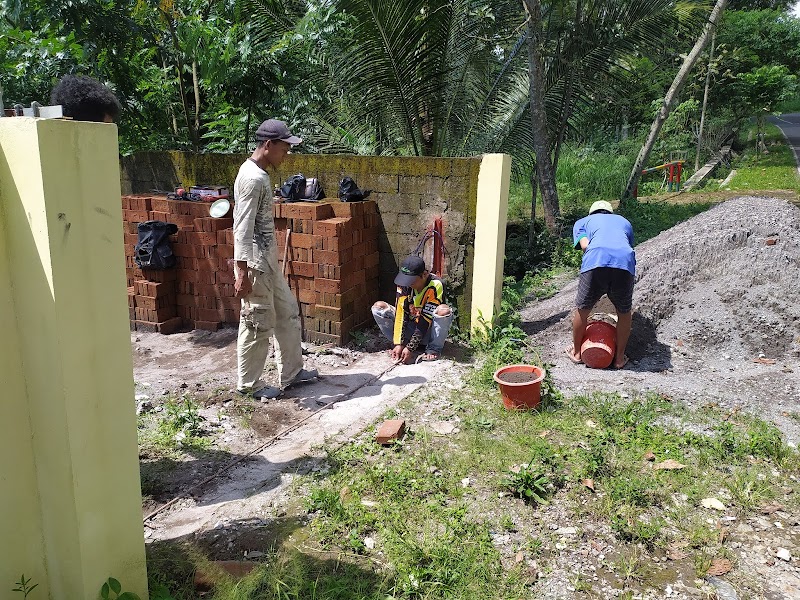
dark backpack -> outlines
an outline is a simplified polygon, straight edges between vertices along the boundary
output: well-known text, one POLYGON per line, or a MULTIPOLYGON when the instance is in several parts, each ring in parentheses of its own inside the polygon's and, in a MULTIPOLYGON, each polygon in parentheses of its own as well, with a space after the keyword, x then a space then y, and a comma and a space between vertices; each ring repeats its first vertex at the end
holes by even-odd
POLYGON ((319 201, 325 198, 325 192, 317 178, 311 178, 306 181, 305 190, 303 196, 303 200, 314 201, 319 201))
POLYGON ((172 251, 169 236, 176 233, 178 229, 177 225, 160 221, 146 221, 138 224, 138 240, 135 246, 134 255, 136 264, 142 269, 164 270, 176 266, 176 259, 172 251))
POLYGON ((368 197, 372 190, 360 190, 354 180, 351 177, 347 176, 341 180, 339 187, 339 197, 341 201, 348 202, 363 201, 368 197))
POLYGON ((288 178, 281 188, 279 190, 279 194, 286 202, 294 202, 302 200, 306 189, 306 178, 301 172, 288 178))

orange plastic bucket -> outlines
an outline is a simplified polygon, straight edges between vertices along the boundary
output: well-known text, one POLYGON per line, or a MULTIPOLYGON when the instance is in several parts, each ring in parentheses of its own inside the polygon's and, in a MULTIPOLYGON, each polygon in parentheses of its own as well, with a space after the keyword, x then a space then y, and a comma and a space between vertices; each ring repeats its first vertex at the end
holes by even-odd
POLYGON ((604 321, 592 321, 587 325, 581 347, 581 359, 589 368, 598 368, 602 369, 610 366, 614 358, 616 349, 616 327, 604 321))
POLYGON ((539 406, 541 399, 541 383, 545 376, 545 370, 537 366, 531 365, 510 365, 498 369, 494 374, 494 379, 499 385, 502 399, 504 406, 507 410, 519 410, 534 409, 539 406))

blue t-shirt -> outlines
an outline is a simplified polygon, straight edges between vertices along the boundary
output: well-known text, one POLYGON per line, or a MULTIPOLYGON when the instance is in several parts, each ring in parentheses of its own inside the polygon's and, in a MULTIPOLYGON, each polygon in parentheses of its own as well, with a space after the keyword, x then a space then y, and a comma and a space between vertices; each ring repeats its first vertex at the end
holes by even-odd
POLYGON ((600 267, 607 267, 623 269, 635 275, 635 253, 633 249, 634 240, 632 227, 629 221, 620 215, 603 213, 596 213, 578 220, 575 224, 573 230, 574 246, 580 248, 580 240, 585 237, 589 239, 589 244, 583 256, 581 272, 585 272, 600 267))

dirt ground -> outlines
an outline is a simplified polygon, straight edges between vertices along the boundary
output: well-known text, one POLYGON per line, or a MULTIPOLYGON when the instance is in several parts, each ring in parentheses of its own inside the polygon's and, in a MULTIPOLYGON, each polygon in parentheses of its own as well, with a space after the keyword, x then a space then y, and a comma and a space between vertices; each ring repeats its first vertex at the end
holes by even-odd
MULTIPOLYGON (((800 208, 781 198, 738 197, 730 200, 638 246, 633 330, 627 353, 632 360, 624 370, 597 370, 571 364, 564 351, 570 340, 570 316, 577 280, 566 281, 556 295, 544 301, 530 301, 520 312, 529 343, 541 348, 543 361, 550 364, 556 384, 565 394, 615 390, 625 395, 652 390, 695 405, 715 405, 731 411, 748 411, 776 424, 792 447, 800 443, 800 251, 796 243, 800 227, 800 208)), ((235 396, 235 329, 226 329, 213 333, 196 331, 171 335, 131 334, 138 405, 149 402, 157 409, 163 399, 189 393, 204 405, 201 413, 213 426, 214 449, 200 459, 191 459, 179 464, 146 454, 141 455, 143 482, 150 484, 143 509, 145 514, 211 475, 221 466, 243 456, 239 469, 257 468, 258 458, 244 455, 292 423, 319 409, 328 400, 299 391, 263 405, 235 396)), ((386 367, 386 358, 379 351, 384 345, 373 331, 359 350, 311 348, 306 364, 319 368, 335 386, 337 372, 361 372, 365 381, 386 367)), ((166 539, 181 537, 192 530, 189 508, 212 501, 202 499, 202 489, 169 509, 173 524, 185 510, 186 521, 174 529, 149 522, 145 535, 166 539)), ((752 568, 775 581, 773 598, 800 598, 800 580, 796 563, 768 568, 754 562, 752 568)), ((785 532, 775 532, 766 518, 752 524, 742 524, 742 547, 767 546, 775 533, 789 534, 796 548, 800 546, 800 522, 796 518, 785 532)), ((217 558, 241 558, 245 550, 270 540, 235 539, 235 528, 227 539, 203 538, 217 558)), ((270 519, 285 519, 287 528, 297 528, 288 484, 269 503, 270 519)), ((225 496, 226 486, 235 491, 238 475, 230 473, 214 482, 215 494, 225 496)), ((295 461, 285 465, 288 475, 320 468, 320 461, 301 464, 295 461)), ((555 573, 552 597, 572 598, 555 573)), ((457 378, 466 366, 441 360, 441 367, 457 378)), ((613 312, 606 303, 595 310, 613 312)), ((234 518, 246 522, 248 516, 238 513, 234 518)), ((251 519, 265 519, 264 514, 252 514, 251 519)))

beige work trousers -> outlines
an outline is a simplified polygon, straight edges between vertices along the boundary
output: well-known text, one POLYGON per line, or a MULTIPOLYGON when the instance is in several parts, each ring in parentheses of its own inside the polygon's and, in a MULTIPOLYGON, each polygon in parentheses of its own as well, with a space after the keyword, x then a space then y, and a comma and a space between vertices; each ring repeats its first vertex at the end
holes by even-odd
POLYGON ((248 274, 252 287, 251 294, 242 299, 242 304, 237 344, 238 389, 244 391, 256 391, 266 386, 261 378, 269 351, 271 337, 275 338, 275 360, 282 388, 298 374, 302 367, 301 328, 297 301, 279 270, 269 261, 264 272, 248 267, 248 274))

